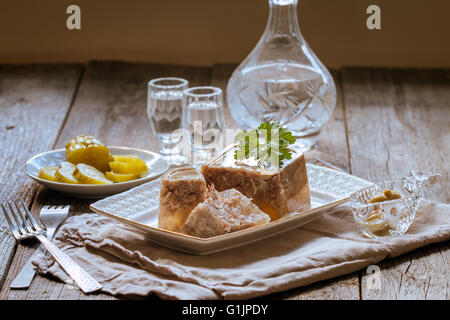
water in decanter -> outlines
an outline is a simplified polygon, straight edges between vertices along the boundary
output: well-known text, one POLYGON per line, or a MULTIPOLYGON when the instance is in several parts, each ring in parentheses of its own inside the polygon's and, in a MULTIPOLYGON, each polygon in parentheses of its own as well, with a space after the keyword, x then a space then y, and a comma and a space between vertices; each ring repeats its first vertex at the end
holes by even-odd
POLYGON ((328 90, 329 84, 326 77, 309 67, 292 63, 274 62, 246 68, 240 71, 230 83, 231 89, 237 94, 230 96, 230 103, 233 107, 232 112, 234 117, 242 128, 256 128, 261 122, 274 121, 285 126, 290 130, 294 132, 296 136, 304 136, 317 132, 328 119, 333 110, 329 110, 329 105, 333 105, 335 99, 333 90, 328 90))

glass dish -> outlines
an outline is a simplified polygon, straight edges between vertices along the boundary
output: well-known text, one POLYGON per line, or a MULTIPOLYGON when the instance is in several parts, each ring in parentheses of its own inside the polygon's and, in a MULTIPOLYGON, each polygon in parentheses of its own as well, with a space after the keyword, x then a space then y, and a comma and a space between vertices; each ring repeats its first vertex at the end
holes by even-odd
POLYGON ((361 227, 363 234, 371 238, 387 236, 396 236, 404 234, 409 228, 415 217, 419 201, 423 197, 425 184, 434 183, 439 175, 427 175, 412 173, 408 176, 400 179, 378 183, 353 193, 349 196, 352 207, 355 221, 361 227), (380 202, 373 202, 375 197, 383 197, 387 189, 401 196, 397 199, 390 199, 380 202))

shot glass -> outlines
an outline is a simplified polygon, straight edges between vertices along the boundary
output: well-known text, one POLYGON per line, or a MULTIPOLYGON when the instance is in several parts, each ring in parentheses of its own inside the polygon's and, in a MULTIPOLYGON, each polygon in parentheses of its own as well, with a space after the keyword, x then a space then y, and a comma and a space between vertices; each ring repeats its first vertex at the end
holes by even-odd
POLYGON ((181 137, 175 132, 182 127, 183 107, 183 90, 187 89, 189 84, 187 80, 181 78, 171 77, 152 79, 148 84, 148 96, 147 113, 153 134, 161 141, 162 147, 159 152, 171 165, 181 165, 187 162, 187 158, 181 154, 177 146, 180 141, 181 137))
POLYGON ((223 145, 224 116, 223 103, 223 94, 220 88, 209 86, 203 86, 201 87, 192 87, 183 91, 183 101, 184 123, 183 127, 189 131, 190 137, 192 156, 191 162, 198 165, 206 162, 215 155, 215 153, 222 149, 223 145))

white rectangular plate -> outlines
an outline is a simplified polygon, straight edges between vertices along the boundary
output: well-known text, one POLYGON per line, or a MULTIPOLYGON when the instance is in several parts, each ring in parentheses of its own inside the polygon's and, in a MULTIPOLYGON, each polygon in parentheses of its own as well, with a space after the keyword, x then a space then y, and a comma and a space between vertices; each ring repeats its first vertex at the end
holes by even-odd
POLYGON ((112 196, 91 204, 90 208, 96 212, 108 216, 132 227, 138 232, 143 234, 148 240, 166 247, 185 252, 198 255, 207 255, 247 244, 259 240, 267 238, 303 225, 319 217, 329 209, 337 206, 347 201, 350 194, 372 184, 368 181, 345 173, 307 163, 307 171, 311 194, 311 209, 298 213, 293 213, 283 218, 268 224, 206 239, 169 231, 158 228, 159 195, 160 187, 160 179, 155 180, 119 194, 112 196))

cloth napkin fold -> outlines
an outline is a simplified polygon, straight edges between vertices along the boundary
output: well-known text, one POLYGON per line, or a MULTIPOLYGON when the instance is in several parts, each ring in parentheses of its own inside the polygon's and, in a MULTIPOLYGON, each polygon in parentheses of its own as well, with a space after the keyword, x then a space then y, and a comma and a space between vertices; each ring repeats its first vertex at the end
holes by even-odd
MULTIPOLYGON (((69 217, 54 236, 54 243, 67 253, 103 285, 103 292, 124 297, 149 295, 153 293, 164 299, 247 299, 302 286, 354 272, 387 258, 392 258, 426 245, 450 239, 450 205, 422 200, 415 220, 406 235, 371 240, 363 235, 353 220, 351 209, 346 206, 341 206, 306 225, 277 236, 225 252, 206 256, 195 256, 174 251, 149 242, 130 228, 102 215, 90 213, 69 217)), ((33 262, 41 274, 50 274, 63 281, 67 281, 67 276, 50 255, 41 255, 33 262)))

